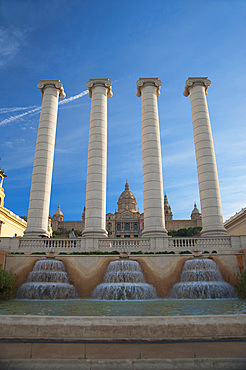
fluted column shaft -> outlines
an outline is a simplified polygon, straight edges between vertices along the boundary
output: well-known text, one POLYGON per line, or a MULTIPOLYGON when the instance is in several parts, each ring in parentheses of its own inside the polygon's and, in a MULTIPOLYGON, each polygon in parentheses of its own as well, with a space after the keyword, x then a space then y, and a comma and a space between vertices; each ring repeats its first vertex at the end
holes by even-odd
POLYGON ((41 90, 43 98, 36 144, 35 154, 30 195, 28 215, 27 228, 24 234, 25 237, 37 237, 43 235, 49 235, 48 228, 48 221, 51 189, 53 165, 57 119, 58 105, 58 99, 65 97, 64 89, 60 80, 42 80, 37 86, 41 90))
POLYGON ((167 232, 165 228, 164 203, 163 192, 163 186, 162 163, 158 111, 157 98, 160 94, 161 81, 157 78, 140 78, 137 82, 137 96, 141 96, 142 106, 142 150, 143 172, 143 187, 144 209, 144 225, 143 236, 155 237, 160 236, 167 236, 167 232))
POLYGON ((87 174, 86 199, 85 224, 85 228, 83 232, 83 236, 90 237, 103 237, 107 236, 106 225, 106 186, 107 164, 107 97, 112 96, 111 85, 113 84, 107 79, 91 79, 87 82, 87 86, 89 89, 89 95, 92 99, 91 106, 88 155, 87 174))
POLYGON ((196 158, 198 177, 203 228, 202 231, 202 236, 215 236, 226 235, 226 231, 223 225, 223 219, 219 185, 214 147, 206 96, 208 87, 211 85, 211 81, 206 78, 189 78, 186 83, 184 94, 186 96, 190 95, 192 116, 196 158))

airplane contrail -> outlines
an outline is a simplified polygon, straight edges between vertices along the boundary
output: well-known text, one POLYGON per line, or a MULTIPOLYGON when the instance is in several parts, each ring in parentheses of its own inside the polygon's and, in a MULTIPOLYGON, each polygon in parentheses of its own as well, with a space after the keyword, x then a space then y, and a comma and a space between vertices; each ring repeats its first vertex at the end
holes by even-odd
POLYGON ((22 107, 18 107, 4 108, 0 108, 0 114, 12 113, 13 112, 18 111, 25 110, 33 108, 34 108, 38 107, 36 105, 34 106, 22 107))
MULTIPOLYGON (((11 113, 15 111, 29 109, 29 110, 26 112, 16 115, 11 116, 1 121, 0 122, 0 126, 2 126, 6 124, 14 121, 27 115, 32 114, 36 114, 40 112, 41 110, 41 106, 37 107, 33 106, 28 106, 30 107, 21 107, 5 108, 1 108, 0 113, 11 113), (29 108, 34 108, 32 109, 29 108)), ((69 98, 59 101, 58 105, 63 105, 69 103, 74 100, 78 99, 88 94, 88 90, 85 90, 78 94, 69 98)))
POLYGON ((0 126, 1 126, 14 121, 24 116, 32 113, 36 113, 40 111, 41 111, 41 107, 38 107, 36 108, 23 113, 17 115, 11 116, 10 117, 5 119, 1 121, 0 122, 0 126))
POLYGON ((83 91, 80 93, 76 95, 66 99, 60 100, 58 104, 61 105, 66 104, 74 100, 81 98, 83 96, 88 94, 89 92, 90 91, 86 90, 84 91, 83 91))

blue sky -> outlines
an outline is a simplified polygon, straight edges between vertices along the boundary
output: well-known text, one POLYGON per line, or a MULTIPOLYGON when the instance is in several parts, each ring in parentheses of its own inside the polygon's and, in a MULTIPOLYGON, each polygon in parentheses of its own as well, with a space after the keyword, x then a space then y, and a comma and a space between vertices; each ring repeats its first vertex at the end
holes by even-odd
MULTIPOLYGON (((141 141, 141 99, 136 96, 136 82, 139 77, 159 77, 163 84, 158 98, 163 164, 164 190, 167 194, 175 219, 189 218, 195 200, 200 208, 190 104, 190 99, 182 96, 186 79, 191 76, 207 76, 212 82, 207 95, 216 154, 224 219, 227 219, 246 205, 246 184, 245 85, 246 81, 245 64, 245 24, 246 2, 242 0, 176 0, 135 1, 63 0, 23 1, 1 0, 0 5, 0 147, 1 165, 8 177, 4 181, 6 207, 19 215, 27 215, 33 162, 39 117, 39 110, 42 100, 37 84, 42 79, 61 79, 68 98, 74 97, 86 90, 86 82, 91 78, 109 78, 113 84, 113 97, 108 99, 108 163, 107 186, 107 212, 113 212, 117 206, 117 201, 127 179, 138 203, 139 211, 143 212, 141 141)), ((59 203, 66 220, 80 220, 85 201, 87 154, 91 99, 86 94, 59 106, 50 214, 53 215, 59 203)))

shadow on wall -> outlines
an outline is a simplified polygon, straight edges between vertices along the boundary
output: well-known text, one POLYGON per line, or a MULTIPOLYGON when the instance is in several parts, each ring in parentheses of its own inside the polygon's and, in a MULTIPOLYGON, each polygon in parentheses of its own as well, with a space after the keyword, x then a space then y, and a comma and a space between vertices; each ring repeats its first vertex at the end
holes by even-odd
POLYGON ((109 263, 119 258, 114 257, 98 257, 96 256, 92 257, 86 257, 78 258, 74 257, 70 258, 63 257, 58 259, 64 263, 71 282, 76 288, 80 297, 83 298, 90 298, 93 290, 96 286, 102 282, 105 273, 109 263))
MULTIPOLYGON (((90 298, 95 287, 102 282, 105 273, 109 263, 119 259, 119 257, 113 256, 63 256, 61 257, 57 256, 56 259, 64 263, 71 282, 77 288, 80 298, 90 298)), ((138 262, 142 268, 147 282, 156 288, 158 297, 163 298, 168 295, 173 285, 179 282, 184 263, 193 257, 189 256, 175 255, 163 256, 165 255, 157 256, 130 257, 130 259, 138 262)), ((220 270, 225 281, 234 286, 236 283, 236 274, 244 269, 244 259, 243 255, 223 254, 219 255, 206 257, 213 260, 217 265, 220 270)), ((38 260, 47 259, 34 256, 7 255, 6 258, 5 270, 9 271, 17 275, 17 288, 27 280, 28 274, 32 271, 35 264, 38 260)))
POLYGON ((182 257, 178 258, 168 257, 164 260, 160 261, 158 258, 148 257, 139 257, 134 259, 140 264, 142 268, 147 282, 152 285, 156 288, 158 297, 161 298, 168 296, 169 292, 174 284, 178 283, 180 281, 180 277, 184 264, 186 260, 190 259, 190 257, 182 257))

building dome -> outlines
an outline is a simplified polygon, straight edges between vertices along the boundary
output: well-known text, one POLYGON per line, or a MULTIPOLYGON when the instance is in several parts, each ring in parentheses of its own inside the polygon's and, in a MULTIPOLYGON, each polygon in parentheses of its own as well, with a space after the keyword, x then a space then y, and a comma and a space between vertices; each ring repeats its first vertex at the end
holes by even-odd
POLYGON ((202 216, 200 212, 197 207, 196 203, 194 203, 194 208, 191 214, 191 220, 197 220, 202 218, 202 216))
POLYGON ((125 189, 121 194, 119 198, 117 203, 118 205, 118 212, 121 212, 125 210, 128 210, 132 212, 136 212, 136 206, 137 204, 136 199, 132 192, 129 189, 129 185, 126 179, 125 188, 125 189))
POLYGON ((59 221, 63 221, 64 220, 64 216, 60 208, 60 204, 59 203, 57 211, 54 213, 53 218, 54 219, 59 221))

